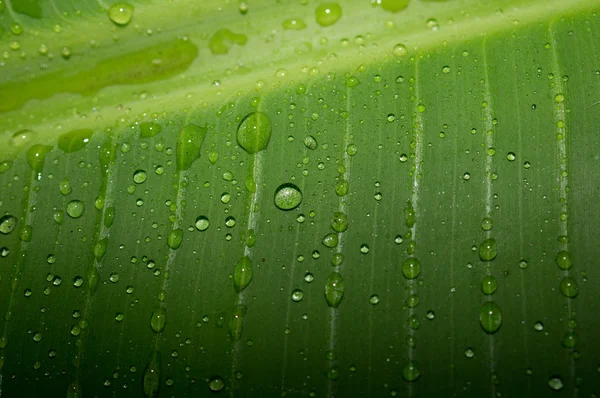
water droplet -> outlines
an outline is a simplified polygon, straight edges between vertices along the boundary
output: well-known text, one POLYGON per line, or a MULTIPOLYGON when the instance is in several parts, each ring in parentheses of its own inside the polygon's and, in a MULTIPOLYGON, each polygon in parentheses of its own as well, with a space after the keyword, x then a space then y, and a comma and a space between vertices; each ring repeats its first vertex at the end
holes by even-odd
POLYGON ((327 247, 329 248, 333 248, 337 246, 338 244, 338 235, 335 233, 328 233, 322 240, 322 244, 327 247))
POLYGON ((74 219, 80 218, 83 214, 85 209, 85 206, 83 202, 78 200, 72 200, 67 204, 67 208, 66 211, 69 216, 74 219))
POLYGON ((376 295, 372 295, 369 300, 370 304, 375 305, 377 305, 380 301, 380 300, 379 296, 375 294, 376 295))
POLYGON ((568 332, 564 335, 562 343, 565 348, 574 348, 577 344, 577 336, 575 332, 568 332))
POLYGON ((319 5, 315 10, 315 15, 317 23, 323 27, 330 26, 334 24, 341 18, 342 14, 342 10, 339 4, 332 2, 327 2, 319 5))
POLYGON ((314 150, 318 148, 318 144, 316 139, 314 136, 310 135, 309 135, 304 138, 304 145, 309 149, 314 150))
POLYGON ((402 375, 405 380, 410 382, 415 381, 420 377, 420 367, 418 362, 416 361, 410 360, 403 368, 402 375))
POLYGON ((380 0, 379 4, 380 4, 383 10, 395 13, 404 9, 408 6, 410 0, 380 0))
POLYGON ((314 277, 312 273, 308 272, 307 272, 304 277, 305 282, 310 283, 314 280, 314 277))
POLYGON ((332 272, 328 277, 326 281, 325 288, 325 297, 327 302, 330 307, 334 308, 338 307, 343 297, 344 293, 344 280, 341 274, 337 272, 332 272))
POLYGON ((179 133, 177 144, 177 170, 187 170, 191 167, 192 163, 200 157, 201 147, 208 131, 207 127, 202 127, 192 124, 187 124, 179 133))
POLYGON ((196 229, 197 229, 200 231, 204 231, 208 229, 210 225, 209 219, 205 216, 199 216, 196 220, 195 225, 196 229))
POLYGON ((140 137, 143 138, 149 138, 154 136, 158 134, 162 131, 162 126, 159 124, 152 122, 142 122, 139 127, 140 129, 140 137))
POLYGON ((242 335, 244 318, 247 312, 247 306, 241 304, 234 307, 228 324, 230 336, 235 343, 240 340, 242 335))
POLYGON ((169 234, 167 238, 167 243, 169 247, 173 250, 175 250, 179 248, 182 242, 183 236, 183 231, 180 227, 176 229, 172 230, 169 234))
POLYGON ((13 161, 9 160, 5 160, 0 162, 0 174, 1 174, 7 171, 12 167, 13 163, 13 161))
POLYGON ((133 180, 136 184, 140 184, 144 183, 147 179, 147 173, 143 170, 138 170, 134 172, 133 176, 133 180))
POLYGON ((337 195, 342 197, 348 194, 349 188, 349 182, 343 179, 340 179, 336 184, 336 189, 335 187, 336 193, 337 195))
POLYGON ((248 154, 253 154, 266 149, 270 140, 272 129, 271 121, 268 115, 262 112, 254 112, 247 115, 239 124, 237 132, 237 142, 248 154))
POLYGON ((29 144, 32 140, 35 135, 34 131, 28 130, 21 130, 14 133, 11 137, 9 141, 10 145, 17 148, 21 148, 29 144))
POLYGON ((291 210, 299 206, 302 201, 302 194, 300 190, 296 185, 290 183, 286 183, 281 185, 276 189, 274 197, 274 202, 277 208, 284 210, 291 210))
POLYGON ((480 244, 479 251, 479 256, 482 261, 491 261, 496 258, 498 250, 497 249, 497 245, 495 239, 491 238, 485 240, 480 244))
POLYGON ((10 215, 6 215, 0 218, 0 233, 4 234, 8 234, 12 232, 17 224, 17 220, 14 216, 10 215))
POLYGON ((554 98, 555 102, 560 103, 560 102, 564 102, 566 97, 565 96, 563 93, 557 93, 554 98))
POLYGON ((484 231, 488 231, 492 229, 493 227, 493 220, 490 218, 485 218, 482 220, 481 227, 484 231))
POLYGON ((560 283, 560 290, 561 292, 565 297, 572 298, 576 297, 578 294, 578 285, 576 281, 571 277, 567 276, 562 279, 560 283))
POLYGON ((450 72, 450 67, 446 65, 447 66, 443 66, 442 69, 442 73, 447 74, 450 72))
POLYGON ((93 295, 94 292, 95 293, 99 284, 100 279, 100 275, 98 269, 94 266, 93 266, 89 268, 88 273, 88 284, 89 288, 93 295))
POLYGON ((564 384, 562 380, 559 376, 554 376, 550 378, 548 382, 548 386, 553 390, 557 391, 560 390, 564 387, 564 384))
POLYGON ((393 47, 393 55, 400 57, 406 56, 408 52, 406 46, 403 44, 399 44, 401 43, 397 44, 393 47))
POLYGON ((368 254, 370 250, 369 246, 366 244, 362 244, 360 247, 360 252, 363 254, 368 254))
POLYGON ((157 396, 160 384, 160 364, 161 360, 159 352, 154 352, 152 358, 146 366, 144 373, 143 380, 143 389, 145 397, 152 398, 157 396))
POLYGON ((156 309, 155 309, 151 316, 150 325, 152 329, 155 333, 160 333, 164 330, 166 323, 166 310, 163 308, 158 308, 156 309))
POLYGON ((346 153, 350 156, 352 156, 356 155, 357 151, 357 146, 354 144, 349 144, 346 149, 346 153))
POLYGON ((108 16, 110 20, 114 23, 119 26, 123 26, 127 25, 131 21, 134 9, 131 5, 124 3, 115 3, 109 8, 108 12, 108 16))
POLYGON ((97 261, 101 260, 104 255, 106 251, 108 240, 109 239, 106 237, 96 242, 94 246, 93 251, 95 257, 97 261))
POLYGON ((499 305, 492 301, 483 304, 480 311, 479 319, 481 327, 489 334, 495 333, 500 327, 502 323, 502 311, 499 305))
POLYGON ((225 384, 223 380, 219 377, 215 377, 210 380, 209 385, 210 390, 214 392, 218 392, 222 390, 225 386, 225 384))
POLYGON ((490 275, 486 275, 483 279, 481 283, 481 289, 484 294, 489 295, 493 294, 496 291, 497 287, 497 282, 495 277, 490 275))
POLYGON ((79 130, 74 130, 61 135, 58 140, 58 148, 67 153, 72 153, 80 150, 84 148, 89 142, 93 133, 93 131, 89 129, 77 129, 79 130))
POLYGON ((475 353, 473 349, 469 347, 470 348, 465 349, 465 353, 464 351, 465 357, 470 359, 474 357, 475 355, 475 353))
POLYGON ((404 277, 408 279, 413 279, 418 277, 421 271, 421 267, 419 259, 412 257, 408 257, 402 265, 402 272, 404 277))
POLYGON ((236 44, 242 46, 246 44, 247 40, 247 36, 243 34, 237 34, 228 29, 220 29, 214 33, 214 35, 210 38, 209 45, 210 51, 214 54, 227 54, 229 51, 232 44, 236 44))
POLYGON ((572 266, 572 259, 570 253, 566 251, 561 251, 557 254, 556 258, 556 262, 560 269, 565 270, 569 270, 572 266))
POLYGON ((344 262, 345 258, 345 257, 343 253, 335 253, 332 257, 332 265, 335 267, 339 266, 344 262))
POLYGON ((507 159, 508 160, 512 162, 513 161, 516 159, 516 154, 513 152, 508 152, 506 157, 507 159))
POLYGON ((53 148, 46 145, 38 144, 31 147, 27 150, 27 161, 31 168, 37 173, 41 173, 42 171, 46 154, 53 148))
POLYGON ((534 330, 540 332, 544 330, 544 326, 542 322, 540 321, 536 321, 534 325, 534 330))
POLYGON ((36 342, 40 342, 42 340, 42 336, 43 337, 41 332, 36 332, 33 336, 33 340, 36 342))
POLYGON ((235 290, 239 293, 245 289, 250 283, 253 277, 253 268, 251 260, 248 256, 244 256, 237 262, 234 268, 234 278, 233 276, 235 290))
POLYGON ((301 302, 304 296, 303 291, 299 289, 294 289, 291 295, 291 297, 294 302, 301 302))
POLYGON ((70 194, 72 191, 69 180, 66 178, 64 178, 59 184, 59 189, 62 195, 66 196, 70 194))
POLYGON ((305 23, 302 19, 295 18, 291 18, 283 21, 282 25, 284 29, 289 30, 301 30, 307 27, 305 23))
POLYGON ((426 318, 429 320, 433 320, 435 319, 435 315, 434 311, 431 310, 426 313, 426 318))
POLYGON ((331 224, 332 229, 337 232, 344 232, 347 230, 348 226, 348 221, 347 216, 345 213, 341 212, 335 212, 332 219, 331 224))

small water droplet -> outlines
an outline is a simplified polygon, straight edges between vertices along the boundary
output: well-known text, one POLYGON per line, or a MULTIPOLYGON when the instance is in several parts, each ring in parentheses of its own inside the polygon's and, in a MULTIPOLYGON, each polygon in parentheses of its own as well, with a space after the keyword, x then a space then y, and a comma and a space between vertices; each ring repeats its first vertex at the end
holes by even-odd
POLYGON ((303 291, 299 289, 294 289, 291 295, 292 300, 295 302, 299 302, 303 300, 304 295, 303 291))
POLYGON ((479 256, 482 261, 491 261, 496 258, 498 252, 497 245, 495 239, 492 238, 484 240, 480 245, 479 248, 479 256))
POLYGON ((405 380, 410 382, 415 381, 420 377, 420 367, 418 362, 416 361, 410 360, 403 368, 402 375, 405 380))
POLYGON ((152 329, 155 333, 160 333, 164 330, 166 323, 166 310, 163 308, 158 308, 156 309, 155 309, 151 316, 150 324, 152 329))
POLYGON ((195 225, 196 229, 197 229, 200 231, 204 231, 208 229, 210 225, 209 219, 205 216, 199 216, 196 220, 195 225))
POLYGON ((253 112, 244 117, 240 123, 237 130, 237 142, 248 154, 253 154, 266 149, 269 143, 271 137, 272 127, 271 121, 268 115, 262 112, 253 112))
POLYGON ((414 279, 418 277, 421 271, 421 265, 419 259, 415 257, 408 257, 402 265, 402 272, 404 277, 408 279, 414 279))
POLYGON ((479 318, 481 327, 489 334, 495 333, 500 327, 502 323, 502 311, 499 305, 493 301, 489 301, 484 303, 481 308, 479 318))
POLYGON ((315 14, 316 20, 318 24, 324 27, 330 26, 334 24, 341 18, 342 14, 342 9, 338 3, 331 2, 327 2, 319 5, 315 10, 315 14))
POLYGON ((134 172, 133 176, 133 180, 136 184, 140 184, 144 183, 147 179, 147 173, 143 170, 138 170, 134 172))
POLYGON ((328 277, 325 284, 325 297, 327 302, 330 307, 334 308, 338 307, 343 297, 345 284, 342 275, 337 272, 332 272, 328 277))
POLYGON ((374 294, 369 299, 370 304, 375 305, 377 305, 380 301, 380 299, 378 295, 374 294))
POLYGON ((183 231, 180 227, 176 229, 172 230, 169 234, 167 238, 167 243, 169 247, 173 250, 175 250, 179 248, 182 242, 183 238, 183 231))
POLYGON ((244 256, 237 262, 234 268, 234 274, 233 278, 234 282, 234 288, 238 293, 242 291, 249 285, 252 280, 253 276, 253 268, 251 259, 247 256, 244 256))
POLYGON ((5 235, 11 233, 14 229, 17 223, 17 218, 11 215, 6 215, 0 218, 0 233, 5 234, 5 235))
POLYGON ((563 389, 564 385, 563 381, 562 380, 559 376, 554 376, 550 378, 548 382, 548 386, 553 390, 557 391, 563 389))
POLYGON ((557 254, 556 259, 556 263, 560 269, 565 270, 569 270, 572 266, 572 259, 570 253, 566 251, 561 251, 557 254))
POLYGON ((400 43, 398 44, 396 44, 393 48, 393 55, 397 56, 398 57, 402 57, 407 55, 408 51, 405 45, 400 43))
POLYGON ((219 377, 215 377, 210 380, 209 385, 210 390, 214 392, 218 392, 222 390, 225 386, 224 380, 219 377))
POLYGON ((566 297, 571 298, 575 298, 578 294, 578 285, 576 281, 571 277, 567 276, 562 279, 560 283, 560 290, 562 294, 566 297))
POLYGON ((241 304, 234 307, 228 324, 230 336, 235 343, 240 340, 242 335, 243 329, 243 324, 245 316, 247 312, 247 306, 241 304))
POLYGON ((78 200, 71 200, 67 205, 67 210, 66 208, 67 213, 71 218, 75 219, 79 218, 83 215, 85 208, 85 206, 83 202, 78 200))

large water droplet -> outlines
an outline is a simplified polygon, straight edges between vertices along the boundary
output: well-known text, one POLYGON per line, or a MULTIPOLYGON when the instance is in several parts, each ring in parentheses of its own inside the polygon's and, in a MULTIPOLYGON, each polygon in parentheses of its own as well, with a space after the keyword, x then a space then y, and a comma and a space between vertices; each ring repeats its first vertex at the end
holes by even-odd
POLYGON ((576 281, 571 277, 567 276, 562 279, 560 283, 560 290, 561 292, 565 297, 572 298, 576 297, 578 294, 578 285, 576 281))
POLYGON ((329 276, 326 281, 325 288, 325 294, 326 300, 329 306, 334 308, 338 307, 343 297, 344 293, 344 280, 341 274, 337 272, 332 272, 329 276))
POLYGON ((158 134, 162 131, 162 126, 159 124, 152 122, 142 122, 139 127, 140 129, 140 137, 143 138, 147 138, 152 137, 158 134))
POLYGON ((10 145, 14 147, 21 148, 29 144, 32 140, 35 134, 33 131, 24 129, 26 130, 21 130, 14 133, 11 137, 9 141, 10 145))
POLYGON ((53 148, 46 145, 38 144, 31 147, 27 150, 27 161, 30 167, 37 173, 41 173, 43 168, 46 154, 53 148))
POLYGON ((562 380, 559 376, 554 376, 550 378, 548 382, 548 386, 553 390, 557 391, 563 389, 564 385, 563 381, 562 380))
POLYGON ((499 305, 494 302, 490 301, 483 304, 481 308, 479 318, 481 327, 489 334, 495 333, 500 327, 502 323, 502 311, 499 305))
POLYGON ((159 352, 155 352, 152 357, 152 358, 146 366, 144 373, 143 380, 143 389, 145 397, 152 398, 157 396, 160 384, 160 364, 161 360, 159 352))
POLYGON ((569 270, 572 266, 572 259, 570 253, 566 251, 561 251, 557 254, 556 258, 556 262, 560 269, 565 270, 569 270))
POLYGON ((419 276, 421 269, 421 267, 419 259, 414 257, 408 257, 402 265, 402 272, 405 278, 409 279, 413 279, 419 276))
POLYGON ((491 261, 496 257, 498 252, 497 247, 496 240, 492 238, 486 239, 480 244, 479 251, 479 256, 482 261, 491 261))
POLYGON ((160 333, 164 330, 166 323, 166 310, 163 308, 158 308, 156 309, 155 309, 151 316, 150 325, 152 329, 155 333, 160 333))
POLYGON ((241 304, 234 307, 228 324, 230 336, 235 343, 240 340, 242 335, 244 318, 247 312, 247 306, 241 304))
POLYGON ((180 131, 177 144, 177 166, 178 170, 188 170, 194 161, 200 157, 200 151, 208 130, 206 127, 202 127, 192 124, 188 124, 180 131))
POLYGON ((210 380, 209 385, 210 390, 214 392, 218 392, 222 390, 225 386, 225 384, 223 380, 219 377, 215 377, 210 380))
POLYGON ((199 216, 196 220, 195 225, 196 229, 197 229, 200 231, 204 231, 208 229, 210 225, 210 223, 209 219, 205 216, 199 216))
POLYGON ((282 210, 291 210, 299 206, 302 201, 302 193, 299 188, 295 185, 290 183, 286 183, 281 185, 276 189, 274 197, 274 202, 277 207, 282 210))
POLYGON ((4 234, 8 234, 12 232, 17 224, 17 220, 14 216, 10 215, 6 215, 0 218, 0 233, 4 234))
POLYGON ((63 152, 70 153, 78 151, 84 148, 89 142, 93 133, 92 129, 77 129, 79 130, 74 130, 61 135, 58 140, 58 146, 63 152))
POLYGON ((333 218, 331 222, 331 225, 334 231, 339 232, 343 232, 347 230, 348 226, 348 221, 347 216, 345 213, 341 212, 335 212, 333 216, 333 218))
POLYGON ((124 3, 115 3, 109 8, 108 12, 108 16, 111 21, 115 24, 119 26, 124 26, 130 23, 133 13, 134 9, 131 5, 124 3))
POLYGON ((338 244, 338 235, 335 233, 330 233, 326 235, 325 236, 322 241, 322 244, 327 247, 330 248, 336 247, 338 244))
POLYGON ((403 368, 402 375, 405 380, 410 382, 415 381, 419 378, 421 374, 420 371, 420 367, 418 362, 413 360, 410 360, 403 368))
POLYGON ((244 150, 250 154, 253 154, 267 148, 271 137, 272 127, 270 118, 266 113, 260 112, 254 112, 249 114, 241 121, 237 131, 237 142, 244 150))
POLYGON ((481 289, 484 294, 489 295, 493 294, 496 291, 497 287, 497 283, 496 278, 490 275, 488 275, 483 278, 481 285, 481 289))
POLYGON ((410 1, 411 0, 380 0, 380 4, 382 8, 383 9, 387 11, 394 12, 394 13, 405 9, 408 5, 410 1))
POLYGON ((334 24, 341 18, 342 14, 342 9, 338 3, 331 2, 327 2, 319 5, 315 10, 315 14, 316 20, 318 24, 325 27, 330 26, 334 24))
POLYGON ((238 293, 244 290, 250 283, 253 277, 253 268, 251 260, 248 256, 243 256, 236 264, 234 270, 234 288, 238 293))
POLYGON ((304 294, 302 290, 298 289, 294 289, 291 295, 292 300, 295 302, 299 302, 303 300, 303 298, 304 294))
POLYGON ((168 236, 167 239, 168 246, 173 250, 175 250, 179 248, 182 242, 183 236, 183 231, 180 227, 171 231, 168 236))
POLYGON ((75 219, 79 218, 83 215, 85 208, 85 206, 83 202, 78 200, 71 200, 67 205, 67 213, 71 218, 75 219))

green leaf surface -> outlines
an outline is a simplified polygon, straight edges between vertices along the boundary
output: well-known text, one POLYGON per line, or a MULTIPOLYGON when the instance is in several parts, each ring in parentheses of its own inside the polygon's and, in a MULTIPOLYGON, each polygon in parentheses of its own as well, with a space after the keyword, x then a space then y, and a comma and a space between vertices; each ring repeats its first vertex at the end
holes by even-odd
POLYGON ((0 0, 0 396, 211 396, 216 393, 233 397, 472 396, 595 396, 600 394, 600 362, 598 300, 600 154, 600 3, 596 0, 521 0, 241 1, 143 0, 128 2, 0 0))

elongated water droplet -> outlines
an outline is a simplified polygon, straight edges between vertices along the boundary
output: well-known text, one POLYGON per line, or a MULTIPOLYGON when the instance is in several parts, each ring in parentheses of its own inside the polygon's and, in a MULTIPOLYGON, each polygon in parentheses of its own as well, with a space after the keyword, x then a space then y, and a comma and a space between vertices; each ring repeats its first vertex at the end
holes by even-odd
POLYGON ((234 307, 228 324, 230 336, 235 343, 240 340, 242 335, 244 318, 247 312, 247 306, 241 304, 234 307))
POLYGON ((316 20, 318 24, 325 27, 330 26, 334 24, 341 18, 342 14, 342 9, 338 3, 331 2, 327 2, 319 5, 315 10, 315 14, 316 20))
POLYGON ((152 137, 158 134, 162 131, 162 125, 152 122, 142 122, 144 123, 140 123, 140 137, 143 138, 147 138, 152 137))
POLYGON ((180 131, 177 143, 177 170, 188 170, 194 161, 200 157, 200 151, 208 130, 206 127, 202 127, 192 124, 188 124, 180 131))
POLYGON ((59 189, 62 195, 66 196, 70 194, 72 191, 69 180, 66 178, 64 178, 59 184, 59 189))
POLYGON ((21 148, 29 144, 32 140, 35 135, 33 131, 25 129, 16 132, 12 135, 9 141, 10 145, 17 148, 21 148))
POLYGON ((295 18, 291 18, 283 21, 282 25, 284 29, 289 30, 301 30, 307 27, 305 23, 302 19, 295 18))
POLYGON ((79 218, 83 215, 85 208, 85 206, 83 202, 78 200, 71 200, 67 205, 67 213, 71 218, 75 219, 79 218))
POLYGON ((413 360, 410 360, 403 368, 403 370, 402 375, 405 380, 410 382, 415 381, 419 378, 421 374, 420 371, 420 366, 418 362, 413 360))
POLYGON ((491 261, 496 258, 498 252, 497 247, 496 240, 492 238, 486 239, 480 244, 479 251, 479 256, 482 261, 491 261))
POLYGON ((133 13, 134 9, 131 5, 124 3, 115 3, 109 8, 108 12, 108 16, 111 21, 115 24, 119 26, 124 26, 130 23, 133 13))
POLYGON ((243 34, 237 34, 228 29, 224 28, 215 32, 209 41, 209 48, 212 53, 219 55, 228 53, 230 49, 232 44, 236 44, 242 46, 246 44, 247 40, 247 36, 243 34))
POLYGON ((402 265, 402 272, 405 278, 409 279, 413 279, 419 276, 421 269, 421 265, 419 259, 414 257, 408 257, 402 265))
POLYGON ((106 209, 104 219, 104 224, 106 228, 110 228, 113 224, 115 217, 115 209, 114 207, 110 207, 106 209))
POLYGON ((492 301, 486 302, 482 305, 479 318, 481 327, 489 334, 495 333, 500 327, 502 323, 502 311, 499 305, 492 301))
POLYGON ((327 279, 325 285, 325 297, 327 302, 330 307, 334 308, 338 307, 343 297, 344 293, 345 284, 342 275, 337 272, 332 272, 327 279))
POLYGON ((281 185, 276 189, 274 197, 274 202, 277 207, 282 210, 291 210, 299 206, 302 201, 302 193, 299 188, 295 185, 290 183, 286 183, 281 185))
POLYGON ((92 265, 88 271, 88 286, 91 293, 94 294, 96 291, 98 287, 100 279, 100 275, 98 269, 94 266, 92 265))
POLYGON ((143 389, 145 397, 152 398, 158 396, 158 392, 160 384, 160 370, 161 356, 159 352, 155 352, 150 360, 146 366, 144 373, 143 380, 143 389))
POLYGON ((5 234, 5 235, 11 233, 14 229, 17 223, 17 218, 11 215, 6 215, 0 218, 0 233, 5 234))
POLYGON ((78 379, 76 379, 70 383, 67 389, 67 393, 66 394, 67 398, 82 398, 83 394, 82 395, 82 390, 78 379))
POLYGON ((336 183, 336 187, 335 189, 338 196, 342 197, 348 194, 349 188, 349 184, 347 180, 341 179, 336 183))
POLYGON ((271 121, 268 115, 262 112, 253 112, 244 117, 238 126, 237 135, 237 142, 247 153, 252 154, 256 153, 267 148, 271 137, 272 127, 271 121))
POLYGON ((95 257, 97 261, 101 260, 104 255, 106 251, 108 240, 109 239, 106 237, 96 242, 94 246, 93 251, 95 257))
POLYGON ((310 135, 309 135, 304 138, 304 145, 309 149, 314 150, 318 148, 318 144, 316 139, 314 136, 310 135))
POLYGON ((12 167, 13 163, 13 161, 9 160, 5 160, 0 162, 0 174, 1 174, 7 171, 12 167))
POLYGON ((53 148, 46 145, 38 144, 31 147, 27 150, 27 161, 30 167, 37 173, 41 173, 43 169, 46 154, 53 148))
POLYGON ((93 133, 92 129, 77 129, 79 130, 74 130, 61 135, 58 140, 58 148, 67 153, 70 153, 78 151, 84 148, 89 142, 93 133))
POLYGON ((167 239, 168 246, 173 250, 175 250, 179 248, 182 242, 183 236, 183 230, 180 228, 171 231, 168 236, 167 239))
POLYGON ((164 330, 166 323, 166 310, 163 308, 158 308, 156 309, 155 309, 151 316, 150 325, 152 329, 155 333, 160 333, 164 330))
POLYGON ((416 214, 412 204, 411 201, 407 201, 407 206, 404 210, 405 218, 405 224, 408 228, 412 228, 414 226, 416 218, 416 214))
POLYGON ((248 256, 244 256, 237 262, 234 268, 234 288, 238 293, 244 290, 250 283, 253 277, 253 268, 251 260, 248 256))

